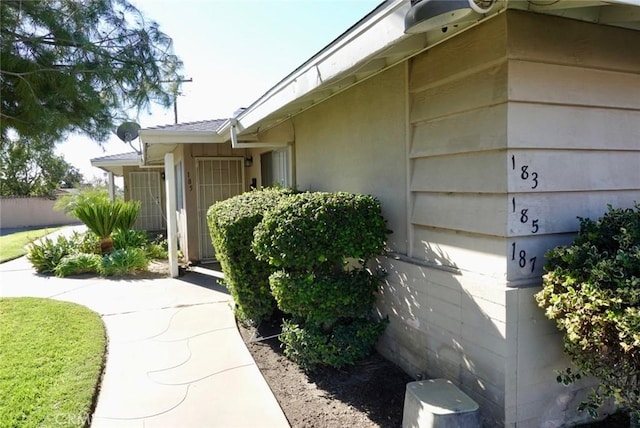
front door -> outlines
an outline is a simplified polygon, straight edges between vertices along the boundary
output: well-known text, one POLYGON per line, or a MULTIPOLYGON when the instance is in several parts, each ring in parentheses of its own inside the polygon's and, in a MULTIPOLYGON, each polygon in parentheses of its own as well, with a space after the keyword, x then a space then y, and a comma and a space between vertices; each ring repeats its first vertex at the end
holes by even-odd
POLYGON ((130 199, 141 201, 140 210, 134 228, 138 230, 155 231, 163 230, 162 192, 160 172, 156 171, 138 171, 134 172, 130 172, 129 178, 130 194, 130 199))
POLYGON ((207 212, 210 206, 217 202, 244 193, 244 175, 243 158, 236 158, 226 157, 224 158, 198 158, 196 163, 197 187, 197 205, 199 232, 199 247, 200 261, 215 259, 215 252, 212 244, 207 222, 207 212))

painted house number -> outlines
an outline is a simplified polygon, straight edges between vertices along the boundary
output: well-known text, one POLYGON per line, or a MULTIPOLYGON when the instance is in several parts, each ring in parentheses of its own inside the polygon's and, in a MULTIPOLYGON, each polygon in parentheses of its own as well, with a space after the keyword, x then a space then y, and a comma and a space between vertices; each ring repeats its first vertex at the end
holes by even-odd
MULTIPOLYGON (((538 256, 527 253, 527 250, 521 247, 520 243, 516 241, 511 243, 511 262, 516 264, 520 268, 521 272, 534 273, 538 256)), ((513 214, 521 224, 528 225, 528 231, 532 234, 537 234, 540 230, 540 221, 531 210, 531 208, 522 206, 513 195, 511 202, 513 214)), ((530 165, 524 164, 519 164, 516 160, 516 155, 511 155, 511 167, 518 180, 525 182, 531 190, 538 188, 540 177, 537 171, 533 170, 530 165)))

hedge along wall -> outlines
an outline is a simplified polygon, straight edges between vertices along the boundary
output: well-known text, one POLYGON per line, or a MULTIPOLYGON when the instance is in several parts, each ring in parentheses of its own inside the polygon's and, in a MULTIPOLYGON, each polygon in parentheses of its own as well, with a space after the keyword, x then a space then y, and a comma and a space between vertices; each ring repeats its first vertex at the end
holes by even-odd
POLYGON ((279 269, 270 276, 270 286, 280 309, 294 317, 284 322, 281 340, 285 346, 284 354, 306 369, 313 369, 319 364, 337 367, 354 363, 368 354, 387 324, 369 319, 381 276, 366 270, 366 260, 384 252, 387 230, 379 202, 374 197, 344 193, 306 193, 290 196, 267 213, 255 230, 253 248, 258 258, 279 269), (355 259, 358 263, 346 263, 355 259))
POLYGON ((293 193, 291 189, 281 189, 269 188, 250 192, 215 203, 208 209, 207 219, 213 245, 225 276, 225 283, 234 299, 236 316, 243 321, 257 322, 270 316, 276 305, 269 288, 269 275, 275 270, 267 262, 256 259, 251 247, 253 238, 254 229, 260 222, 267 211, 273 208, 281 201, 293 193))

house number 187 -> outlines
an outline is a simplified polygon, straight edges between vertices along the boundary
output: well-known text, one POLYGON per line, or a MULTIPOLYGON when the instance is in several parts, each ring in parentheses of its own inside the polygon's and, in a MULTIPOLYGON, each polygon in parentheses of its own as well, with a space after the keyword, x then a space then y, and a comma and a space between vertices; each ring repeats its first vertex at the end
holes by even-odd
POLYGON ((523 269, 529 267, 531 272, 535 271, 535 266, 537 258, 536 256, 527 259, 527 254, 525 250, 517 250, 517 245, 514 241, 512 244, 512 259, 510 260, 517 262, 519 267, 523 269))

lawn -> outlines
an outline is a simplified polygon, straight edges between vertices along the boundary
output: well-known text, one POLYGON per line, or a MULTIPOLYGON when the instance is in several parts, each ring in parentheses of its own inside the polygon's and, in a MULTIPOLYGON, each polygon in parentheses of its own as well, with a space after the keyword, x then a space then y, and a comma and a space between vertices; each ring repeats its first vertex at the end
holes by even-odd
POLYGON ((106 333, 100 316, 87 308, 73 303, 37 298, 2 298, 0 302, 0 389, 0 427, 35 427, 54 426, 79 427, 88 426, 89 417, 93 410, 94 400, 104 364, 106 348, 106 333))
POLYGON ((61 229, 59 228, 48 228, 19 232, 4 236, 0 236, 0 263, 11 260, 26 254, 25 246, 31 242, 57 230, 61 229))

